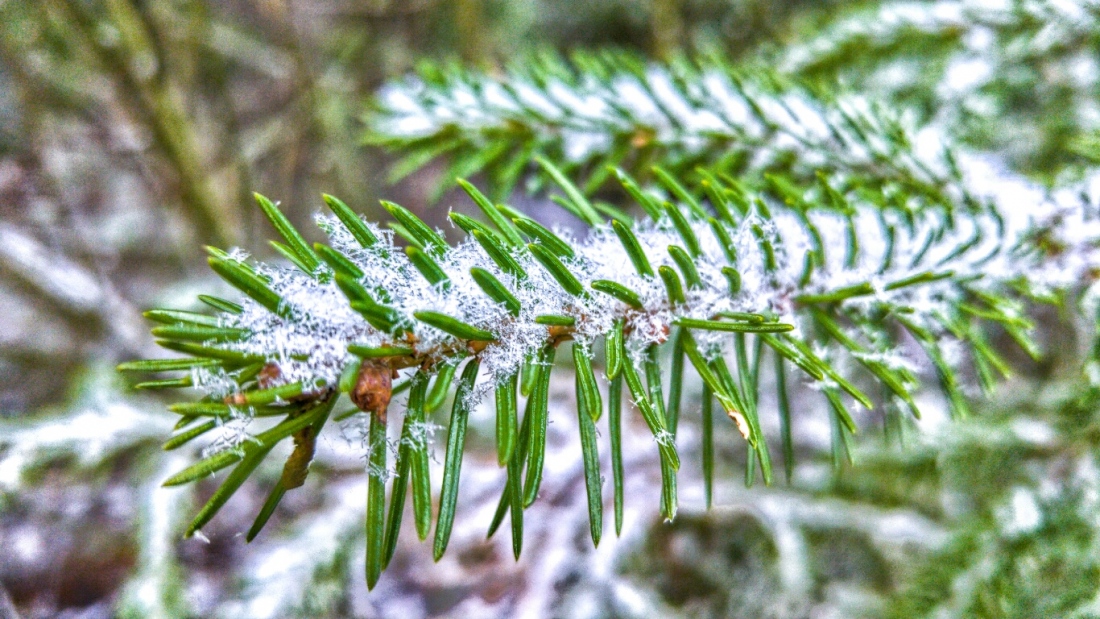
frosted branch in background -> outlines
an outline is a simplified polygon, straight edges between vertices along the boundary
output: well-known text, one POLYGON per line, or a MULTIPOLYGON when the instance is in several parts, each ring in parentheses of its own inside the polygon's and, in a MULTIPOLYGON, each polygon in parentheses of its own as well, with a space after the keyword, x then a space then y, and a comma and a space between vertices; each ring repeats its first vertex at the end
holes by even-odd
POLYGON ((368 117, 368 139, 403 154, 392 175, 397 179, 444 155, 452 162, 444 180, 483 172, 497 190, 507 192, 521 179, 532 156, 543 155, 577 176, 587 176, 586 191, 593 191, 610 178, 607 166, 621 166, 642 177, 655 163, 681 176, 698 165, 738 175, 765 171, 791 173, 805 179, 824 169, 843 181, 871 177, 876 183, 897 182, 911 191, 936 196, 950 173, 940 153, 918 159, 907 142, 905 123, 861 96, 829 97, 764 70, 738 68, 716 59, 697 65, 684 61, 657 65, 622 53, 575 54, 570 61, 548 54, 538 63, 527 63, 501 77, 444 66, 425 68, 419 75, 391 83, 380 92, 368 117))
POLYGON ((1100 131, 1100 33, 1100 4, 1095 1, 1026 0, 993 3, 982 0, 939 0, 931 3, 887 2, 840 12, 838 16, 800 37, 769 60, 787 74, 827 83, 841 82, 845 86, 914 112, 954 141, 1003 156, 1017 168, 1042 175, 1047 181, 1056 179, 1065 168, 1100 161, 1095 145, 1100 131))

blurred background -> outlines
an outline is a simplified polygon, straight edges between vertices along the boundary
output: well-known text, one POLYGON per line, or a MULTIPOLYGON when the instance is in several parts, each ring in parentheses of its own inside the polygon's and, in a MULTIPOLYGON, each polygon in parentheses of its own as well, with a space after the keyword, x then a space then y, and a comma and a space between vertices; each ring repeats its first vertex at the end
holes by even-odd
MULTIPOLYGON (((965 149, 997 162, 1004 173, 1048 189, 1072 187, 1095 173, 1100 157, 1100 5, 1090 0, 833 1, 829 0, 166 0, 0 0, 0 617, 654 617, 1100 617, 1100 394, 1085 374, 1073 309, 1041 315, 1048 356, 1042 363, 1020 362, 1018 375, 991 398, 976 397, 973 420, 912 430, 899 447, 872 424, 858 437, 857 466, 834 475, 828 464, 827 423, 796 424, 799 458, 793 485, 745 489, 741 479, 742 446, 725 427, 715 509, 704 511, 699 480, 684 472, 681 515, 672 525, 660 522, 656 509, 657 468, 643 431, 627 467, 627 517, 623 537, 589 548, 580 461, 565 423, 553 431, 546 491, 529 515, 524 558, 513 563, 506 533, 483 539, 503 478, 492 457, 490 412, 476 414, 452 549, 440 563, 407 531, 393 564, 369 596, 363 582, 361 426, 330 428, 306 487, 288 496, 265 533, 249 546, 241 538, 280 467, 273 457, 205 530, 210 542, 181 538, 183 525, 216 485, 158 491, 159 482, 195 455, 160 450, 175 421, 157 397, 134 393, 113 370, 118 361, 158 355, 140 312, 149 306, 192 308, 196 293, 222 289, 206 267, 201 245, 238 246, 267 259, 272 231, 253 204, 251 190, 270 195, 313 241, 321 237, 310 221, 324 191, 377 218, 382 197, 402 204, 443 229, 448 207, 469 208, 453 191, 429 203, 444 168, 431 165, 392 186, 386 181, 391 155, 363 144, 363 116, 376 89, 425 60, 455 60, 487 70, 539 48, 628 48, 654 58, 714 49, 747 66, 768 66, 831 89, 855 89, 900 110, 915 123, 939 123, 965 149)), ((570 416, 571 387, 559 378, 554 401, 570 416)), ((542 198, 515 196, 537 218, 542 198)), ((687 454, 696 447, 690 424, 684 431, 687 454)), ((819 404, 807 404, 803 417, 822 417, 819 404)))

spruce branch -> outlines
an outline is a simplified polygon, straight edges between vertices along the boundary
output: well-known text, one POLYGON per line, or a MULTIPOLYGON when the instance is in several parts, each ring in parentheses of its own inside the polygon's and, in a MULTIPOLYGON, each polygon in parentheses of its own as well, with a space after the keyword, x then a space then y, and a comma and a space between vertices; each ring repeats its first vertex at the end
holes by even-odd
POLYGON ((1100 46, 1100 4, 1094 0, 1063 2, 1055 0, 1024 0, 994 5, 978 0, 943 0, 922 6, 907 2, 890 0, 837 12, 767 56, 766 62, 786 74, 824 83, 839 82, 897 107, 906 107, 952 141, 999 154, 1025 173, 1041 176, 1046 184, 1087 173, 1089 155, 1078 148, 1099 126, 1094 116, 1080 112, 1093 106, 1100 83, 1100 74, 1080 67, 1091 64, 1100 46))
MULTIPOLYGON (((622 519, 620 394, 623 382, 653 438, 662 473, 661 512, 669 520, 676 514, 677 427, 684 374, 691 367, 706 385, 704 478, 713 478, 711 394, 749 446, 747 480, 773 481, 772 460, 760 420, 761 363, 769 356, 779 370, 796 369, 828 402, 835 465, 850 457, 850 438, 858 429, 849 407, 902 407, 919 416, 915 393, 929 364, 957 414, 964 414, 966 362, 988 383, 1011 369, 983 333, 993 324, 1034 353, 1024 301, 1053 299, 1095 277, 1100 223, 1086 208, 1039 207, 1027 222, 981 202, 963 210, 942 204, 891 199, 880 190, 846 187, 823 173, 809 186, 792 177, 771 177, 788 199, 735 186, 709 170, 699 184, 668 174, 678 199, 664 202, 623 172, 620 183, 645 215, 637 220, 603 219, 553 164, 543 162, 566 191, 559 203, 591 224, 584 239, 545 227, 491 202, 469 183, 461 184, 488 216, 486 222, 453 215, 469 237, 454 246, 405 208, 386 202, 410 245, 401 251, 392 232, 362 220, 336 199, 325 197, 336 215, 316 217, 329 242, 308 247, 269 200, 256 198, 284 238, 287 264, 249 262, 244 254, 210 249, 212 268, 245 296, 237 303, 203 296, 214 315, 161 310, 150 313, 162 346, 186 355, 185 360, 133 361, 119 369, 143 373, 183 372, 182 378, 153 382, 150 387, 197 387, 206 397, 170 407, 181 419, 166 448, 175 448, 215 432, 203 459, 171 477, 165 484, 186 483, 228 467, 235 467, 187 530, 196 534, 277 444, 293 436, 295 448, 248 538, 257 535, 285 492, 305 481, 315 439, 343 393, 369 418, 367 534, 367 582, 373 587, 396 547, 407 489, 411 484, 417 533, 425 539, 433 520, 427 456, 435 427, 426 414, 443 400, 463 362, 447 443, 443 503, 436 519, 435 556, 444 553, 453 521, 469 406, 492 391, 496 399, 498 457, 508 474, 491 532, 510 514, 515 555, 521 554, 523 511, 537 499, 545 456, 550 374, 557 347, 571 340, 592 539, 597 544, 602 530, 599 441, 595 428, 604 417, 594 350, 602 340, 610 383, 608 424, 618 530, 622 519), (389 469, 385 434, 393 395, 409 390, 396 459, 389 469), (660 355, 673 355, 672 384, 662 381, 660 355), (928 360, 911 357, 903 343, 918 341, 928 360), (387 506, 384 482, 393 478, 387 506)), ((791 472, 790 413, 785 391, 779 394, 785 471, 791 472)))
MULTIPOLYGON (((538 62, 519 63, 502 76, 448 66, 423 65, 417 75, 389 84, 380 92, 367 116, 368 140, 401 154, 390 178, 397 180, 442 156, 450 162, 440 191, 455 178, 483 172, 496 196, 504 197, 524 178, 531 159, 542 156, 572 177, 586 179, 580 187, 587 195, 611 182, 614 168, 623 168, 647 183, 652 180, 681 201, 685 193, 676 181, 700 166, 715 174, 758 175, 767 171, 809 180, 822 169, 838 182, 892 183, 934 202, 960 198, 942 195, 954 172, 941 153, 918 153, 902 121, 862 97, 833 96, 761 68, 745 68, 720 58, 652 63, 625 52, 575 52, 568 58, 540 53, 538 62)), ((547 168, 543 177, 534 177, 533 189, 554 176, 547 168)))

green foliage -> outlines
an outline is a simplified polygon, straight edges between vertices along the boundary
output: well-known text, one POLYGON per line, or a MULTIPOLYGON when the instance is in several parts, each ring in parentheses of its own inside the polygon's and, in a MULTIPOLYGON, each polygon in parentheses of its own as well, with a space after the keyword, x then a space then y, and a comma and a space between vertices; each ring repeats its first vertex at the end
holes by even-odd
MULTIPOLYGON (((885 182, 897 183, 908 194, 922 194, 937 201, 950 172, 916 156, 899 119, 857 97, 837 98, 769 71, 741 66, 719 57, 654 64, 630 53, 575 51, 568 59, 547 52, 514 64, 503 78, 446 65, 422 65, 417 76, 384 88, 368 115, 368 140, 403 155, 390 180, 396 180, 444 156, 449 162, 440 191, 455 178, 480 173, 488 180, 495 196, 504 197, 524 178, 536 190, 549 180, 565 189, 567 207, 588 224, 601 220, 585 196, 605 187, 620 168, 645 181, 655 181, 695 213, 702 214, 698 201, 680 185, 700 165, 711 179, 723 175, 757 178, 768 171, 804 181, 823 169, 835 178, 876 187, 885 182), (529 163, 534 159, 543 175, 529 176, 529 163), (581 180, 576 186, 566 176, 581 180)), ((739 183, 723 189, 739 207, 739 183)), ((641 204, 651 213, 661 200, 641 204)))
POLYGON ((889 617, 929 617, 948 609, 962 616, 992 617, 1093 616, 1095 592, 1100 585, 1100 542, 1092 515, 1096 438, 1095 433, 1096 389, 1078 382, 1050 386, 1009 398, 994 409, 953 429, 949 440, 911 444, 905 452, 882 448, 867 455, 867 465, 835 480, 835 493, 880 504, 913 506, 945 523, 952 530, 949 540, 916 565, 913 574, 893 596, 889 617), (1065 476, 1063 491, 1050 493, 1050 479, 1065 476), (961 498, 959 505, 943 504, 943 496, 961 498))
POLYGON ((791 45, 764 52, 764 61, 815 83, 840 83, 912 112, 923 122, 933 122, 958 142, 1004 157, 1012 166, 1050 183, 1082 176, 1092 165, 1080 148, 1100 127, 1090 109, 1100 90, 1100 84, 1093 60, 1100 51, 1100 11, 1094 1, 1060 3, 1052 0, 1019 0, 992 4, 974 1, 931 3, 925 9, 903 2, 855 3, 851 9, 836 12, 802 29, 791 45))
MULTIPOLYGON (((856 424, 841 393, 868 409, 901 403, 920 416, 913 394, 920 380, 895 353, 905 335, 922 340, 941 373, 941 387, 952 402, 963 399, 953 366, 942 362, 945 339, 965 347, 981 373, 1009 371, 1003 359, 978 334, 985 324, 998 324, 1028 348, 1030 323, 1014 308, 1035 283, 1023 263, 985 278, 992 257, 1021 250, 1007 237, 991 252, 972 240, 1000 217, 994 207, 954 209, 944 204, 886 201, 864 189, 838 189, 820 176, 811 190, 799 189, 798 178, 767 177, 792 199, 780 200, 708 174, 702 187, 661 172, 661 184, 672 188, 678 202, 665 202, 649 221, 603 223, 584 196, 552 164, 541 162, 567 194, 562 206, 592 223, 591 241, 570 243, 538 224, 513 217, 527 244, 498 241, 491 223, 462 220, 472 239, 454 248, 408 210, 387 202, 411 244, 404 253, 382 245, 381 236, 354 223, 344 233, 357 244, 308 247, 268 201, 258 200, 297 257, 293 271, 251 266, 213 249, 215 271, 251 298, 240 310, 215 317, 161 309, 150 313, 167 348, 195 355, 188 361, 127 362, 119 369, 131 372, 191 371, 197 387, 220 375, 231 387, 202 402, 171 407, 189 420, 211 415, 217 421, 283 415, 280 423, 188 467, 164 482, 179 485, 236 466, 190 525, 189 534, 206 524, 278 442, 294 435, 295 449, 248 537, 255 537, 287 490, 301 484, 312 456, 312 443, 342 392, 371 417, 367 522, 367 582, 372 588, 393 556, 410 484, 417 535, 425 540, 433 522, 426 409, 442 401, 459 364, 468 358, 453 409, 434 553, 437 560, 445 549, 454 517, 466 422, 479 363, 494 368, 497 457, 507 476, 490 535, 510 513, 514 554, 522 549, 523 513, 538 497, 549 417, 549 365, 557 346, 571 338, 580 442, 593 543, 598 543, 603 529, 601 470, 596 425, 604 415, 594 364, 592 329, 605 340, 610 387, 608 416, 617 532, 622 520, 621 390, 623 381, 657 445, 661 474, 661 514, 671 521, 677 512, 677 472, 682 465, 676 439, 686 358, 705 384, 703 476, 709 498, 714 468, 712 396, 749 445, 745 482, 773 480, 772 462, 760 420, 761 364, 770 353, 776 367, 785 471, 792 471, 791 422, 784 375, 789 362, 822 390, 831 415, 833 466, 851 459, 856 424), (315 353, 287 350, 278 330, 290 328, 322 340, 336 332, 336 346, 361 360, 341 362, 333 379, 315 353), (384 495, 386 409, 394 393, 409 389, 387 514, 384 495), (866 239, 876 226, 890 241, 876 253, 850 241, 839 258, 823 237, 853 234, 853 212, 871 216, 855 236, 866 239), (362 317, 347 337, 311 316, 339 320, 323 296, 334 294, 362 317), (423 276, 452 314, 409 306, 406 296, 423 289, 423 276), (600 278, 602 260, 632 263, 638 275, 622 282, 600 278), (521 418, 517 394, 522 367, 503 365, 520 352, 534 372, 525 382, 526 407, 521 418), (716 209, 709 195, 738 195, 747 208, 716 209), (484 294, 505 311, 501 315, 477 309, 476 295, 484 294), (607 304, 593 293, 613 299, 609 324, 591 312, 607 304), (665 383, 658 358, 668 349, 674 368, 665 383), (851 281, 865 276, 854 264, 878 265, 875 280, 851 281), (808 269, 785 257, 800 242, 808 269), (390 376, 408 367, 412 376, 392 387, 390 376), (876 402, 859 384, 878 387, 884 398, 876 402), (363 239, 375 239, 370 255, 360 253, 363 239), (662 255, 657 248, 671 239, 682 241, 662 255), (539 313, 547 303, 559 303, 556 314, 539 313), (866 371, 860 376, 850 374, 852 360, 866 371), (532 329, 541 336, 529 342, 520 335, 532 329), (645 324, 659 324, 656 334, 645 335, 645 324), (736 273, 736 287, 719 276, 736 273)), ((624 190, 643 212, 655 197, 620 171, 624 190)), ((211 426, 206 421, 170 439, 171 449, 204 434, 211 426)), ((465 189, 490 213, 511 211, 492 205, 468 184, 465 189)), ((341 222, 350 216, 331 198, 341 222)))
MULTIPOLYGON (((894 430, 921 415, 921 389, 930 374, 959 418, 967 416, 970 375, 987 388, 1011 372, 1003 337, 1038 359, 1029 315, 1032 301, 1071 303, 1089 265, 1063 259, 1087 254, 1063 238, 1064 226, 1092 231, 1085 217, 1047 218, 1052 210, 1036 210, 1036 226, 1021 232, 1018 218, 973 192, 952 153, 918 153, 900 117, 861 97, 837 95, 811 85, 835 75, 852 76, 853 62, 869 65, 928 42, 959 40, 955 32, 903 32, 884 48, 845 42, 799 67, 792 54, 793 77, 719 56, 666 57, 659 64, 625 52, 534 53, 502 73, 453 65, 422 64, 418 76, 384 87, 367 118, 369 139, 399 155, 394 180, 441 159, 447 164, 440 190, 458 177, 479 176, 486 191, 456 179, 484 217, 450 213, 467 240, 453 246, 414 210, 381 203, 393 220, 388 231, 326 194, 323 199, 335 217, 322 220, 329 243, 310 244, 278 205, 260 195, 254 198, 281 238, 269 245, 290 267, 244 260, 239 253, 209 248, 211 269, 244 297, 232 301, 201 295, 213 312, 151 310, 152 332, 164 348, 184 357, 122 363, 141 389, 199 389, 201 396, 170 406, 176 430, 163 445, 167 451, 214 437, 200 460, 167 477, 166 485, 186 484, 229 470, 185 530, 197 534, 283 442, 294 443, 246 539, 258 537, 288 491, 302 485, 313 457, 314 441, 346 397, 355 407, 335 417, 367 419, 366 583, 373 588, 394 558, 410 486, 414 528, 422 541, 435 525, 433 557, 440 560, 454 529, 468 419, 478 398, 492 393, 495 405, 496 462, 504 470, 491 536, 508 518, 517 559, 523 547, 524 516, 540 496, 547 459, 548 423, 563 418, 549 405, 557 347, 571 341, 579 469, 582 470, 590 537, 598 545, 604 529, 602 451, 607 450, 617 534, 625 517, 623 384, 651 437, 660 464, 660 514, 671 521, 677 512, 681 470, 699 471, 708 506, 731 450, 719 441, 724 429, 741 436, 746 484, 775 479, 774 448, 780 446, 789 483, 796 469, 796 432, 804 402, 793 398, 800 380, 820 392, 809 413, 822 413, 830 430, 829 459, 836 470, 861 453, 855 433, 882 412, 894 430), (541 216, 503 204, 516 187, 544 193, 585 227, 579 235, 537 221, 541 216), (430 415, 453 395, 438 511, 433 513, 430 415), (685 450, 681 424, 699 425, 698 463, 685 450), (409 392, 400 424, 389 424, 390 399, 409 392), (773 438, 765 416, 776 412, 780 425, 773 438)), ((968 556, 1010 555, 985 579, 998 594, 961 604, 975 614, 996 614, 1010 606, 1039 614, 1066 612, 1085 596, 1049 606, 1035 591, 1003 585, 1039 561, 1026 538, 1071 554, 1089 528, 1055 500, 1041 527, 1010 543, 990 546, 980 531, 961 534, 934 559, 968 567, 968 556)), ((957 595, 957 573, 925 567, 912 588, 898 593, 897 609, 919 612, 957 595)), ((188 166, 191 148, 174 154, 185 183, 205 190, 189 199, 202 228, 233 234, 235 223, 215 212, 199 167, 188 166)), ((1042 153, 1089 158, 1094 141, 1087 129, 1063 127, 1057 113, 1045 127, 1042 153)), ((1020 88, 999 76, 988 87, 1016 111, 1020 88)), ((990 485, 983 466, 961 465, 970 476, 952 490, 990 485)), ((1022 20, 997 32, 1006 39, 1035 36, 1036 24, 1022 20)), ((965 136, 972 144, 995 144, 988 120, 965 136)), ((1096 570, 1082 554, 1066 563, 1080 568, 1085 591, 1096 570)), ((316 573, 338 572, 348 562, 346 548, 316 573)), ((140 88, 155 102, 168 97, 155 83, 140 88)), ((895 93, 894 101, 929 101, 926 93, 895 93)), ((678 27, 658 28, 664 52, 678 27)), ((832 490, 844 494, 845 485, 866 483, 857 473, 832 490)), ((671 21, 676 3, 662 3, 662 13, 671 21)), ((941 71, 948 62, 938 56, 927 71, 941 71)), ((93 47, 104 58, 118 60, 98 42, 93 47)))
MULTIPOLYGON (((0 230, 4 304, 34 301, 29 343, 5 340, 0 459, 7 545, 59 480, 135 489, 134 555, 124 538, 94 530, 135 564, 112 609, 118 616, 344 616, 354 612, 347 574, 366 547, 367 583, 416 573, 418 587, 382 587, 367 602, 404 609, 397 595, 423 595, 431 608, 467 585, 448 580, 441 595, 397 535, 411 484, 409 529, 431 534, 441 574, 467 574, 473 506, 485 508, 487 469, 499 465, 491 533, 509 516, 513 553, 526 549, 522 592, 553 585, 554 612, 615 615, 1094 616, 1097 587, 1091 385, 1077 383, 1055 397, 1031 384, 1076 373, 1078 338, 1062 332, 1098 262, 1072 242, 1095 233, 1096 182, 1056 194, 1049 205, 1014 169, 1053 183, 1075 181, 1097 163, 1096 3, 1048 0, 908 2, 537 2, 383 3, 345 15, 308 13, 315 28, 298 29, 294 12, 273 5, 51 0, 0 7, 5 196, 34 206, 7 210, 0 230), (170 358, 123 363, 138 394, 68 403, 64 418, 50 410, 19 419, 25 392, 66 399, 72 367, 148 354, 124 298, 180 303, 163 279, 169 254, 197 240, 229 244, 243 240, 269 264, 214 250, 210 264, 236 289, 229 299, 200 295, 205 311, 154 310, 145 314, 170 358), (432 165, 393 193, 408 201, 369 212, 394 219, 380 228, 328 194, 327 245, 295 230, 305 213, 256 197, 277 235, 267 246, 242 233, 253 185, 298 204, 324 184, 362 203, 381 166, 346 139, 359 94, 457 41, 467 65, 431 63, 383 88, 366 119, 369 133, 399 160, 394 177, 432 165), (460 263, 422 206, 420 184, 439 175, 438 191, 459 183, 482 216, 450 215, 489 259, 460 263), (560 580, 539 553, 562 547, 553 535, 588 516, 574 536, 599 539, 613 501, 616 532, 645 541, 645 554, 629 562, 604 539, 596 571, 584 571, 590 552, 578 547, 560 580), (342 420, 341 433, 362 432, 366 504, 354 456, 333 461, 334 427, 304 497, 292 496, 308 470, 317 433, 342 420), (437 514, 426 509, 424 462, 436 423, 445 425, 447 452, 430 474, 443 480, 437 514), (388 381, 393 406, 347 403, 367 365, 388 381), (660 63, 622 52, 522 52, 595 40, 655 50, 660 63), (411 305, 388 284, 405 277, 458 303, 411 305), (538 334, 502 373, 492 351, 537 326, 538 334), (603 235, 617 268, 589 274, 590 239, 603 235), (356 329, 315 372, 325 333, 342 322, 356 329), (317 328, 289 348, 264 338, 289 324, 317 328), (678 57, 676 42, 716 43, 728 56, 678 57), (223 562, 228 526, 259 544, 223 562), (928 524, 896 547, 882 541, 900 521, 928 524), (653 340, 638 345, 639 318, 656 316, 670 311, 653 340), (777 478, 780 452, 789 487, 741 489, 742 481, 777 478), (906 450, 878 449, 871 428, 880 420, 906 450), (717 285, 735 307, 693 313, 717 285), (177 537, 204 524, 215 545, 179 544, 177 537), (203 477, 185 489, 158 485, 185 469, 203 477), (252 496, 258 513, 250 529, 234 517, 252 496), (640 535, 656 507, 677 519, 640 535), (547 308, 532 300, 535 289, 570 302, 547 308), (498 319, 483 322, 466 309, 496 305, 498 319), (196 583, 216 601, 191 610, 196 583), (558 347, 572 339, 570 359, 551 369, 558 347), (1011 400, 992 388, 1011 370, 1011 400), (519 60, 506 70, 493 66, 494 51, 519 60), (480 419, 473 408, 491 393, 499 398, 480 419), (565 209, 565 220, 540 210, 552 200, 565 209), (960 423, 936 427, 942 406, 960 423), (1005 262, 1035 273, 1007 278, 1005 262), (1032 505, 1040 524, 1020 527, 1032 505), (573 464, 567 484, 555 463, 573 464), (945 143, 967 147, 941 158, 945 143)), ((33 577, 37 591, 60 586, 53 574, 33 577)))

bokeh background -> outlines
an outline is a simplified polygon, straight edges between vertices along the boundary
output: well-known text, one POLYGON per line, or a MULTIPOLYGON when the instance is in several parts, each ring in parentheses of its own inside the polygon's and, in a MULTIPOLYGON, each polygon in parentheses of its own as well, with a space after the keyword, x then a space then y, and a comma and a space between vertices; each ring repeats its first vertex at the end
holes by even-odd
MULTIPOLYGON (((565 421, 553 428, 545 496, 529 513, 524 558, 513 563, 506 531, 490 542, 483 539, 503 478, 492 459, 490 412, 476 414, 452 548, 440 563, 407 531, 393 564, 370 595, 363 582, 361 425, 330 428, 306 486, 288 496, 263 536, 249 546, 241 538, 279 468, 274 457, 205 530, 210 542, 180 537, 187 518, 216 485, 159 491, 159 482, 194 455, 160 450, 175 420, 156 396, 135 393, 113 370, 118 361, 157 354, 140 311, 153 306, 191 308, 196 293, 220 289, 206 267, 201 245, 238 246, 268 259, 271 229, 250 200, 253 189, 273 198, 312 240, 321 238, 310 222, 326 191, 375 218, 385 196, 446 230, 447 208, 468 209, 467 199, 449 190, 433 201, 444 167, 433 164, 393 185, 388 180, 391 155, 362 143, 371 94, 424 59, 457 61, 490 71, 538 49, 627 48, 657 59, 716 50, 744 66, 768 66, 829 89, 856 90, 895 108, 914 124, 937 123, 965 150, 994 161, 1003 174, 1041 188, 1073 187, 1095 177, 1100 155, 1100 5, 1092 0, 823 1, 819 0, 203 0, 0 0, 0 618, 201 617, 889 617, 1100 617, 1100 392, 1082 369, 1090 353, 1081 344, 1091 332, 1071 308, 1039 314, 1047 357, 1037 364, 1016 353, 1018 375, 990 398, 976 395, 974 420, 909 428, 902 445, 886 441, 873 423, 860 435, 856 466, 835 474, 829 467, 824 423, 796 425, 798 468, 792 485, 746 489, 740 478, 744 451, 731 427, 722 430, 717 508, 705 512, 699 480, 684 472, 681 516, 670 525, 656 516, 657 468, 643 431, 628 438, 627 518, 623 537, 589 548, 580 461, 565 421)), ((558 379, 553 404, 562 419, 572 415, 569 380, 558 379)), ((515 196, 516 204, 541 219, 542 196, 515 196)), ((799 416, 811 419, 822 411, 808 401, 799 416)), ((684 430, 686 454, 694 448, 691 423, 684 430)))

